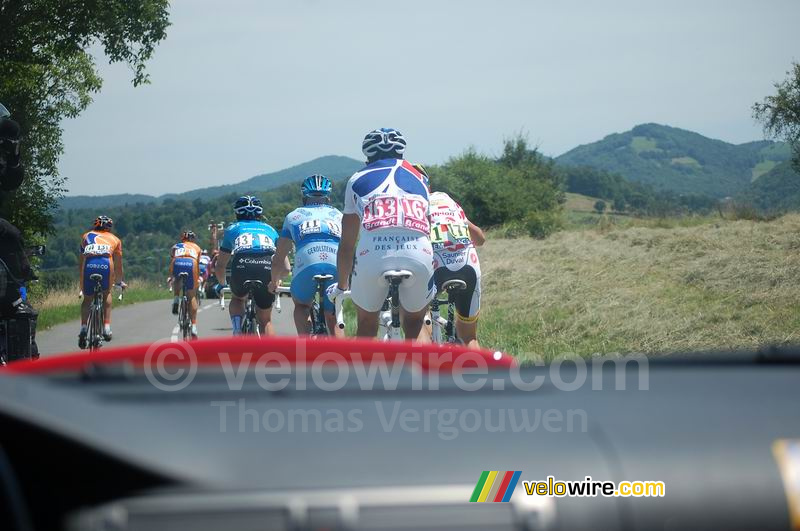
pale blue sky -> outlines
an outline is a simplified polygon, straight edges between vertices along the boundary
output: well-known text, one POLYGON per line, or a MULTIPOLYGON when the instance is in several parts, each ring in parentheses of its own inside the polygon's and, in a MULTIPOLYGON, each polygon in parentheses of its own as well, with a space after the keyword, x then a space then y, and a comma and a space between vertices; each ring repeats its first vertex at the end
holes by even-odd
POLYGON ((399 128, 408 139, 408 158, 430 164, 441 162, 471 146, 487 153, 497 153, 503 138, 524 130, 545 154, 554 155, 644 122, 664 123, 735 143, 763 138, 760 127, 752 121, 750 106, 772 91, 772 84, 783 79, 793 60, 800 60, 800 0, 625 0, 621 1, 447 0, 406 0, 399 2, 312 0, 172 0, 169 34, 147 67, 153 84, 133 89, 127 67, 98 60, 105 84, 92 105, 79 118, 65 122, 65 152, 59 168, 68 179, 69 194, 149 193, 158 194, 239 181, 332 153, 361 159, 360 142, 366 132, 381 125, 399 128))

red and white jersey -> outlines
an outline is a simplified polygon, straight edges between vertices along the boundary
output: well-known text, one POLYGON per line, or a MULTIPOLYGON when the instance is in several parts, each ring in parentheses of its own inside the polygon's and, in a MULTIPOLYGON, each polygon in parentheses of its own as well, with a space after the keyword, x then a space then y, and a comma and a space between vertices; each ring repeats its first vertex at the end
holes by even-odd
POLYGON ((431 225, 430 236, 434 257, 435 268, 444 267, 455 271, 466 265, 471 265, 479 271, 479 263, 476 250, 470 236, 466 215, 460 205, 447 194, 443 192, 435 192, 429 195, 430 205, 430 219, 431 225))

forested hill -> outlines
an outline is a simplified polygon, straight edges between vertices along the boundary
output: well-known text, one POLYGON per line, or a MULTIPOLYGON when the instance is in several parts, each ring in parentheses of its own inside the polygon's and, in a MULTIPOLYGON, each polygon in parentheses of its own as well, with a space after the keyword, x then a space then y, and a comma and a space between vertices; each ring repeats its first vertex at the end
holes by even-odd
POLYGON ((167 199, 179 200, 183 199, 192 200, 197 198, 212 199, 231 194, 240 194, 248 192, 270 190, 286 184, 296 182, 314 173, 321 173, 336 181, 347 178, 363 166, 363 162, 344 156, 328 155, 295 166, 275 172, 256 176, 241 182, 193 190, 178 194, 166 194, 158 197, 144 194, 120 194, 100 196, 69 196, 61 199, 60 206, 63 210, 90 208, 109 208, 142 203, 160 203, 167 199))
POLYGON ((740 201, 747 204, 751 204, 761 210, 771 212, 777 212, 796 211, 800 210, 800 175, 794 170, 790 160, 780 164, 756 180, 736 198, 740 201))
POLYGON ((558 164, 578 166, 587 166, 619 174, 629 180, 650 184, 658 189, 668 190, 683 194, 704 194, 718 198, 737 195, 747 188, 751 182, 791 157, 789 145, 767 141, 759 141, 736 145, 708 138, 695 132, 657 124, 643 124, 623 133, 612 134, 595 143, 579 146, 556 158, 558 164))

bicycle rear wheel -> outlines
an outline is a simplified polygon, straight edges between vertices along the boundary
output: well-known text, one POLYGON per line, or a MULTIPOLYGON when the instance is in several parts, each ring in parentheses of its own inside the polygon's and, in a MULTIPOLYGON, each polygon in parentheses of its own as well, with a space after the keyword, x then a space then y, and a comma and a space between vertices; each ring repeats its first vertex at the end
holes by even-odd
POLYGON ((186 296, 183 296, 180 301, 179 316, 179 326, 181 330, 183 340, 187 340, 191 339, 191 326, 190 319, 188 311, 188 301, 186 296))
POLYGON ((90 313, 89 317, 87 330, 88 348, 91 351, 95 351, 99 349, 101 344, 102 325, 100 323, 101 320, 96 302, 95 301, 90 309, 90 313))

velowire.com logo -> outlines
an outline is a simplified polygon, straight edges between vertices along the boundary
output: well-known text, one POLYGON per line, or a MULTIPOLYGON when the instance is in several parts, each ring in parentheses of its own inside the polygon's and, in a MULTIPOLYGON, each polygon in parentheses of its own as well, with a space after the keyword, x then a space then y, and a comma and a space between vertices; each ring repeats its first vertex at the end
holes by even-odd
POLYGON ((509 502, 521 475, 521 471, 483 471, 470 499, 470 502, 509 502))

